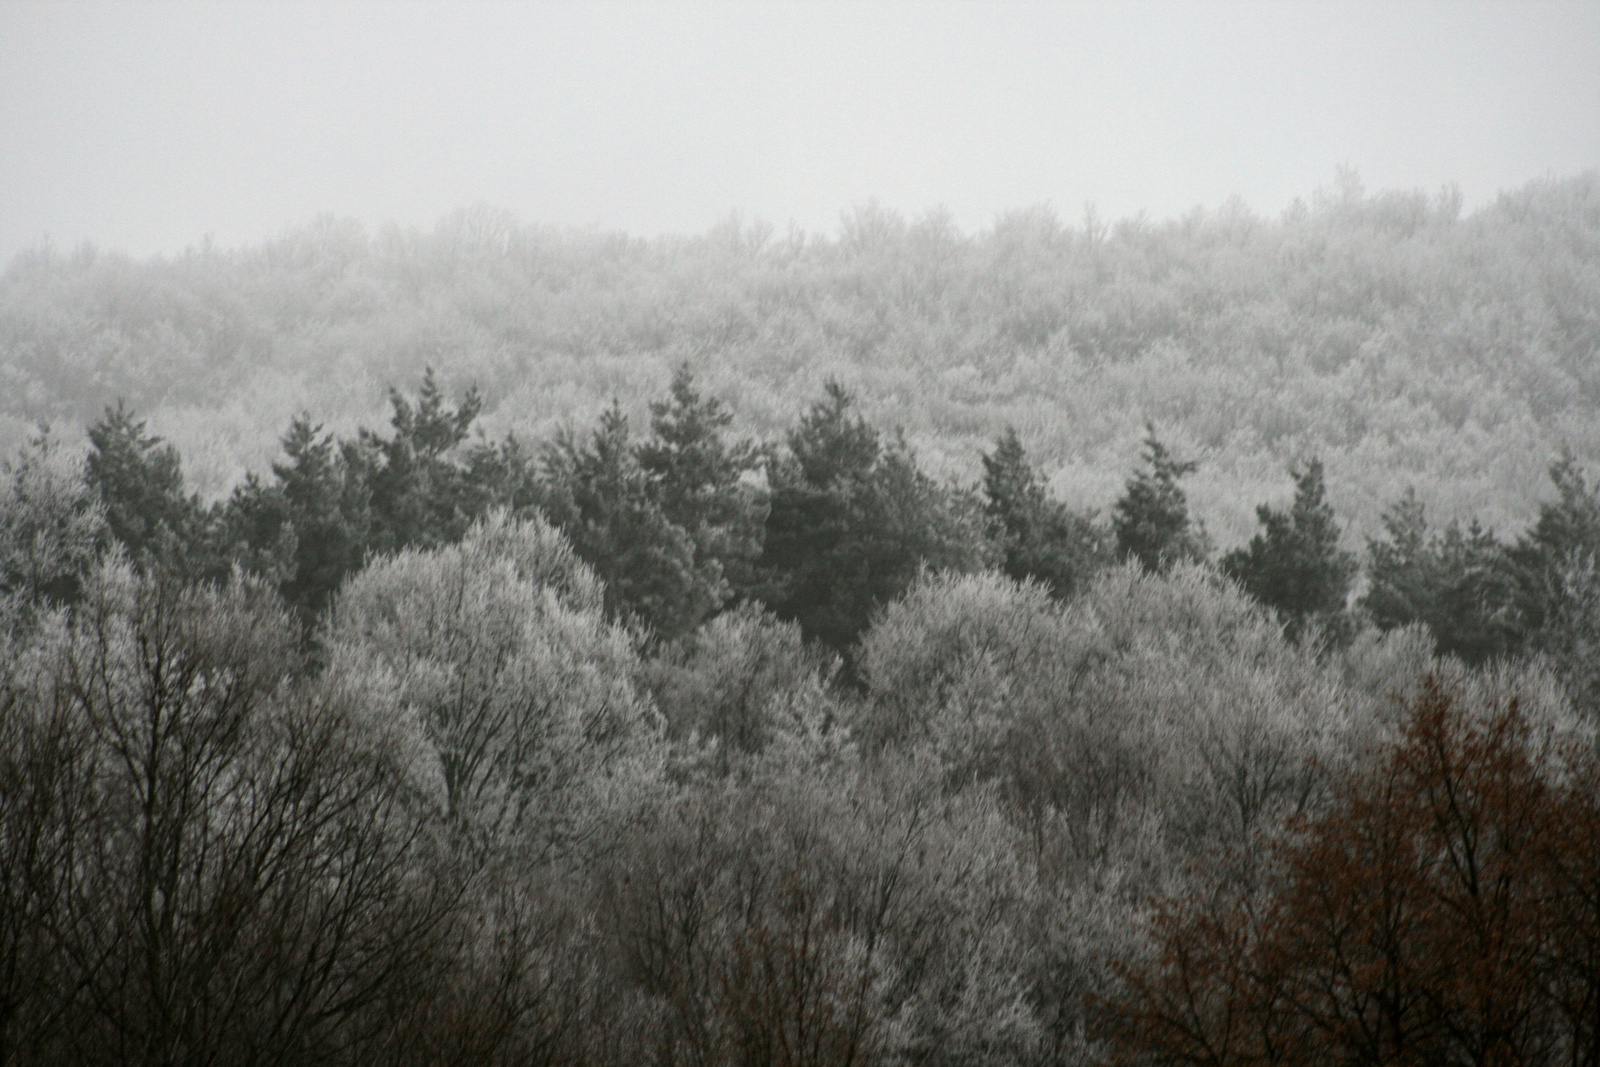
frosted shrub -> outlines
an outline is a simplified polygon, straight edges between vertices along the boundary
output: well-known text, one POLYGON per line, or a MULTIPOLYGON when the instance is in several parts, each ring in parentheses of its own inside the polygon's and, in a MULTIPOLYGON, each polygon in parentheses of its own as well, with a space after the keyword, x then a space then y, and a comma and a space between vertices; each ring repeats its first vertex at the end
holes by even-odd
POLYGON ((103 508, 94 498, 85 482, 47 433, 43 431, 11 460, 0 462, 0 626, 8 630, 31 617, 39 607, 73 601, 109 537, 103 508))
POLYGON ((933 767, 899 758, 869 771, 847 763, 797 770, 769 761, 765 774, 729 780, 679 797, 649 831, 635 835, 599 893, 602 915, 631 979, 659 1009, 657 1041, 662 1062, 753 1062, 791 1064, 1028 1062, 1038 1045, 1039 1033, 1021 976, 1025 949, 1014 936, 1031 880, 1015 860, 1014 834, 983 795, 945 796, 933 767))
POLYGON ((1338 681, 1309 652, 1288 644, 1275 620, 1226 582, 1198 566, 1180 565, 1163 577, 1128 566, 1104 573, 1082 596, 1062 607, 1051 603, 1041 590, 992 575, 927 578, 882 616, 862 645, 869 697, 857 734, 877 744, 931 743, 957 782, 994 779, 1044 860, 1095 866, 1156 865, 1159 851, 1173 846, 1184 852, 1221 840, 1244 842, 1265 816, 1297 810, 1313 798, 1317 779, 1312 760, 1335 755, 1347 730, 1349 707, 1338 681))
POLYGON ((843 731, 826 686, 837 668, 837 658, 815 646, 805 645, 798 623, 782 621, 756 603, 748 603, 716 617, 646 666, 646 673, 671 735, 680 739, 694 738, 717 746, 719 764, 725 767, 735 754, 755 755, 787 735, 843 731))
POLYGON ((414 726, 433 765, 430 774, 438 804, 470 842, 545 860, 590 843, 608 819, 637 803, 658 772, 660 718, 634 688, 638 657, 629 632, 603 619, 598 583, 557 533, 541 520, 513 521, 501 513, 473 527, 459 545, 430 551, 408 550, 373 564, 348 582, 336 602, 329 637, 335 671, 356 671, 379 689, 388 684, 402 716, 414 726))

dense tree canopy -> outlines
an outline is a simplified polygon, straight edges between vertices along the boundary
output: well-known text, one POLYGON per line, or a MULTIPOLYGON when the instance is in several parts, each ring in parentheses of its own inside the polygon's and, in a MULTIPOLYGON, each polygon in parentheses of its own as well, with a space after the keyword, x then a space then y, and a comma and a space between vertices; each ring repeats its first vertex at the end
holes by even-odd
POLYGON ((12 464, 3 513, 9 593, 0 684, 0 1056, 13 1064, 199 1062, 676 1064, 686 1062, 1029 1064, 1081 1067, 1126 1058, 1219 1062, 1259 1041, 1272 1056, 1347 1039, 1373 974, 1376 996, 1411 998, 1399 1049, 1515 1048, 1525 1061, 1587 1062, 1600 930, 1594 900, 1593 706, 1570 664, 1593 648, 1592 572, 1568 566, 1538 632, 1571 652, 1477 671, 1432 657, 1419 628, 1366 629, 1344 647, 1291 642, 1270 607, 1206 564, 1122 565, 1074 575, 1071 591, 998 571, 1017 530, 1053 507, 1014 440, 998 442, 983 495, 938 487, 831 388, 768 459, 770 513, 821 600, 781 617, 784 573, 764 549, 754 593, 668 632, 641 628, 650 557, 618 553, 620 601, 580 550, 587 532, 626 533, 614 502, 649 509, 688 573, 730 542, 689 532, 745 528, 763 497, 732 460, 714 477, 683 473, 724 445, 677 427, 708 407, 683 374, 652 438, 633 443, 616 408, 589 437, 557 440, 585 465, 559 475, 605 506, 544 511, 555 483, 512 443, 446 448, 446 500, 512 498, 437 545, 369 548, 362 444, 295 421, 272 482, 205 515, 204 539, 245 515, 280 523, 203 574, 147 553, 142 574, 113 549, 84 474, 39 445, 12 464), (1399 964, 1345 975, 1326 935, 1358 929, 1382 898, 1416 907, 1370 942, 1399 964), (1434 859, 1470 844, 1500 891, 1478 895, 1434 859), (1281 1011, 1285 996, 1323 996, 1332 1037, 1281 1011), (326 610, 311 608, 294 576, 345 570, 326 610), (363 547, 324 571, 298 531, 324 529, 324 544, 363 547), (806 625, 848 618, 849 644, 806 625))
POLYGON ((1159 956, 1129 969, 1129 998, 1116 1008, 1119 1062, 1229 1065, 1280 1062, 1593 1064, 1600 1059, 1600 822, 1593 748, 1551 735, 1516 706, 1465 708, 1436 678, 1409 708, 1402 735, 1386 748, 1378 765, 1343 782, 1335 803, 1275 846, 1271 893, 1252 900, 1248 886, 1221 900, 1198 898, 1171 905, 1157 923, 1159 956))
POLYGON ((0 519, 0 1064, 550 1064, 1091 1067, 1112 1062, 1597 1062, 1596 737, 1600 707, 1600 496, 1570 453, 1536 484, 1558 424, 1582 445, 1593 386, 1594 182, 1532 187, 1464 220, 1448 199, 1338 191, 1268 222, 1235 207, 1166 224, 1064 227, 1046 211, 1014 214, 979 236, 870 207, 848 214, 837 242, 729 225, 689 242, 541 232, 487 209, 459 214, 431 235, 323 223, 259 249, 138 265, 113 257, 21 257, 0 279, 5 403, 72 401, 78 380, 142 406, 108 409, 83 459, 42 436, 3 468, 0 519), (1358 536, 1409 481, 1367 548, 1365 590, 1339 641, 1293 640, 1341 613, 1353 572, 1332 512, 1358 536), (1301 454, 1327 460, 1295 468, 1295 503, 1257 508, 1257 536, 1212 565, 1205 525, 1245 543, 1254 492, 1301 454), (206 407, 210 389, 245 388, 225 417, 206 407))
POLYGON ((1380 513, 1410 483, 1442 523, 1474 514, 1499 531, 1522 528, 1538 508, 1543 464, 1567 440, 1591 469, 1599 459, 1592 426, 1600 379, 1593 367, 1600 183, 1590 174, 1536 180, 1468 213, 1451 190, 1364 190, 1352 174, 1274 216, 1255 214, 1236 201, 1167 220, 1062 218, 1043 205, 1005 215, 981 231, 963 233, 937 212, 906 218, 879 206, 853 213, 838 234, 777 234, 761 222, 728 220, 701 234, 650 239, 524 223, 488 208, 457 212, 431 228, 369 227, 325 216, 248 247, 207 246, 176 257, 140 261, 97 249, 31 249, 0 269, 0 448, 9 453, 45 418, 69 435, 122 398, 181 452, 193 487, 207 502, 225 497, 249 469, 264 471, 290 417, 307 408, 331 428, 378 425, 387 385, 411 381, 430 362, 452 396, 476 381, 493 431, 541 441, 563 420, 592 420, 615 393, 643 430, 645 405, 689 356, 703 390, 731 401, 746 432, 775 438, 830 374, 847 383, 869 411, 889 406, 930 468, 977 477, 980 453, 1010 423, 1065 499, 1074 500, 1079 476, 1134 447, 1143 421, 1156 421, 1168 444, 1204 458, 1207 477, 1190 486, 1192 510, 1222 546, 1249 539, 1259 495, 1245 487, 1300 455, 1316 453, 1339 475, 1341 516, 1359 538, 1381 534, 1380 513))

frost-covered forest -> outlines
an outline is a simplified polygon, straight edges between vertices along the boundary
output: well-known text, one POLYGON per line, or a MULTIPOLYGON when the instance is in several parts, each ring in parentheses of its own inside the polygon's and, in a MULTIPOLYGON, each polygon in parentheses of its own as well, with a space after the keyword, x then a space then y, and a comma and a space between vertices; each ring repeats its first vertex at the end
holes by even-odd
POLYGON ((1379 513, 1410 484, 1434 513, 1509 530, 1533 517, 1549 459, 1565 444, 1590 466, 1598 462, 1600 198, 1595 174, 1535 182, 1465 216, 1453 191, 1365 193, 1352 171, 1276 220, 1259 218, 1237 203, 1166 222, 1059 217, 1046 207, 1013 214, 965 235, 936 212, 909 220, 870 204, 847 212, 834 239, 734 219, 704 235, 644 241, 608 232, 547 230, 486 207, 460 211, 428 233, 324 219, 261 245, 138 262, 104 251, 40 249, 13 259, 0 279, 0 432, 13 447, 44 417, 63 429, 85 425, 120 398, 181 450, 192 487, 210 500, 271 461, 284 426, 301 410, 341 433, 384 421, 388 388, 412 389, 430 364, 451 393, 478 386, 488 432, 540 440, 559 426, 588 422, 616 396, 637 422, 683 360, 752 435, 776 437, 831 376, 852 389, 875 424, 902 427, 930 473, 974 479, 980 451, 1008 424, 1015 426, 1054 489, 1076 507, 1108 507, 1152 420, 1181 452, 1203 459, 1189 493, 1219 546, 1248 539, 1260 499, 1288 499, 1287 464, 1315 453, 1324 459, 1332 500, 1360 535, 1379 532, 1379 513))
POLYGON ((324 220, 262 246, 139 262, 87 249, 22 254, 0 280, 8 448, 0 500, 0 1063, 233 1064, 1600 1064, 1600 175, 1537 182, 1463 218, 1457 195, 1366 194, 1350 173, 1275 221, 1236 205, 1162 224, 1018 213, 977 234, 862 206, 828 239, 739 222, 671 241, 543 230, 477 207, 422 233, 324 220))

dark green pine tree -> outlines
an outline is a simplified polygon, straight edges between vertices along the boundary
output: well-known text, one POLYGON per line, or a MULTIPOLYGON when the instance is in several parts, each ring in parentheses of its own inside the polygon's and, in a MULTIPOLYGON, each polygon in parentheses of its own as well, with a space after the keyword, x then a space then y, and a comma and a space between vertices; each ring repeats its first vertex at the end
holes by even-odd
POLYGON ((1558 495, 1556 501, 1542 504, 1536 523, 1506 554, 1514 585, 1515 621, 1524 650, 1545 655, 1577 701, 1584 707, 1600 715, 1600 669, 1595 658, 1600 654, 1600 485, 1590 486, 1570 451, 1565 451, 1548 469, 1558 495))
POLYGON ((576 551, 606 583, 606 609, 615 617, 633 618, 648 625, 657 637, 668 641, 693 629, 723 603, 727 586, 716 569, 697 570, 694 540, 686 530, 669 519, 657 499, 656 490, 630 441, 626 416, 614 402, 587 440, 563 431, 546 446, 537 506, 565 533, 576 551))
POLYGON ((1535 523, 1507 553, 1517 586, 1516 605, 1519 629, 1532 640, 1566 594, 1562 574, 1592 557, 1600 557, 1600 485, 1590 488, 1571 451, 1566 451, 1549 467, 1549 475, 1558 495, 1556 501, 1542 504, 1535 523))
POLYGON ((1382 516, 1386 538, 1368 540, 1367 588, 1360 605, 1378 627, 1385 630, 1419 621, 1428 627, 1439 654, 1456 656, 1475 666, 1509 653, 1518 643, 1513 617, 1511 573, 1506 564, 1504 548, 1491 533, 1473 522, 1464 530, 1454 521, 1440 534, 1429 531, 1424 507, 1411 489, 1382 516))
POLYGON ((880 606, 904 592, 922 567, 970 569, 981 565, 986 555, 980 516, 922 474, 901 437, 883 447, 877 431, 853 411, 853 398, 838 382, 828 381, 825 392, 787 436, 787 453, 773 455, 767 465, 771 504, 761 565, 763 598, 782 618, 797 621, 806 636, 847 654, 880 606))
POLYGON ((1057 597, 1065 598, 1081 587, 1085 580, 1108 561, 1111 552, 1105 535, 1090 516, 1076 514, 1049 496, 1029 461, 1014 428, 1008 427, 997 440, 993 452, 982 456, 984 509, 990 523, 990 532, 1003 554, 1002 571, 1016 580, 1039 580, 1057 597))
POLYGON ((104 505, 107 525, 113 537, 125 548, 130 558, 141 567, 153 564, 188 574, 199 566, 206 537, 206 514, 197 497, 185 495, 180 455, 174 446, 146 433, 146 426, 119 402, 115 409, 107 408, 104 417, 88 429, 91 447, 85 463, 85 480, 104 505))
POLYGON ((1339 548, 1339 529, 1325 495, 1323 468, 1319 460, 1313 459, 1302 469, 1290 472, 1296 484, 1295 499, 1287 512, 1262 505, 1256 510, 1262 529, 1246 547, 1225 555, 1221 568, 1255 598, 1277 612, 1291 638, 1298 638, 1314 620, 1329 624, 1339 620, 1358 567, 1354 556, 1339 548))
POLYGON ((274 483, 266 486, 253 472, 235 491, 227 506, 225 526, 229 532, 235 560, 246 569, 272 577, 285 600, 308 625, 325 610, 343 579, 364 565, 371 531, 369 489, 361 476, 364 469, 353 443, 340 443, 311 422, 308 414, 297 417, 281 440, 285 459, 273 464, 274 483))
POLYGON ((1153 426, 1147 426, 1143 467, 1127 481, 1123 496, 1114 505, 1112 519, 1116 556, 1122 560, 1137 560, 1148 572, 1165 573, 1174 563, 1187 560, 1202 561, 1209 553, 1204 531, 1192 524, 1188 514, 1186 496, 1178 483, 1182 477, 1198 469, 1198 461, 1180 461, 1156 438, 1153 426))
POLYGON ((385 437, 364 428, 359 431, 356 449, 346 452, 347 462, 360 467, 356 474, 365 485, 370 501, 371 523, 367 547, 373 552, 388 553, 407 547, 429 548, 457 542, 490 502, 470 478, 471 466, 461 447, 482 408, 482 397, 470 388, 456 407, 450 409, 430 367, 426 372, 415 404, 391 388, 391 436, 385 437))
POLYGON ((694 543, 695 566, 707 582, 724 585, 721 600, 750 591, 754 582, 754 565, 761 553, 767 509, 763 491, 745 479, 760 468, 762 457, 757 447, 745 440, 728 442, 723 437, 733 418, 716 398, 703 396, 696 390, 687 363, 674 373, 668 398, 650 404, 652 437, 636 449, 639 464, 651 480, 662 511, 668 519, 688 532, 694 543))
POLYGON ((308 627, 326 609, 339 585, 371 556, 410 547, 432 547, 457 542, 471 524, 494 506, 522 507, 533 502, 534 465, 517 441, 465 443, 483 402, 472 389, 451 409, 429 368, 414 402, 391 389, 391 433, 388 437, 363 427, 354 440, 338 440, 301 414, 281 439, 284 457, 273 465, 271 483, 253 473, 237 488, 215 524, 219 547, 213 554, 214 576, 224 576, 233 564, 271 579, 308 627))

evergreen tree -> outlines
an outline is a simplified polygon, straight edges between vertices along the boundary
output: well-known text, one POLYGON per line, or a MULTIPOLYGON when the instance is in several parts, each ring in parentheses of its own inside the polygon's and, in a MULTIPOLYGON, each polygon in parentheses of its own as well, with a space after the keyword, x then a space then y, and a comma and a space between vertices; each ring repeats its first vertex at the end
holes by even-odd
POLYGON ((1180 478, 1198 469, 1198 461, 1180 461, 1155 437, 1154 426, 1147 426, 1143 468, 1130 477, 1123 495, 1113 507, 1112 524, 1118 559, 1138 561, 1148 572, 1164 573, 1176 562, 1187 560, 1202 561, 1209 551, 1203 530, 1190 522, 1185 494, 1178 484, 1180 478))
POLYGON ((688 364, 682 364, 674 374, 668 398, 650 404, 652 437, 636 449, 640 465, 650 478, 665 517, 688 532, 694 543, 696 569, 706 575, 720 574, 731 592, 749 589, 753 581, 753 563, 760 557, 767 507, 759 489, 743 480, 762 464, 759 450, 747 440, 726 442, 723 436, 733 417, 715 397, 702 397, 695 389, 688 364))
POLYGON ((374 555, 387 555, 408 547, 435 547, 457 542, 470 524, 495 507, 531 504, 532 463, 513 437, 498 445, 481 441, 469 446, 464 443, 483 403, 474 389, 452 410, 429 368, 414 402, 391 389, 391 437, 362 427, 354 440, 338 440, 301 414, 282 437, 283 459, 273 464, 270 483, 251 472, 236 490, 215 524, 218 543, 212 557, 212 577, 223 577, 234 564, 271 581, 307 627, 327 607, 340 584, 374 555))
POLYGON ((1600 723, 1600 557, 1593 553, 1581 554, 1574 553, 1568 566, 1554 577, 1561 595, 1553 600, 1540 629, 1534 635, 1534 644, 1554 667, 1576 705, 1595 721, 1600 723))
POLYGON ((1588 558, 1600 556, 1600 484, 1591 489, 1571 453, 1566 451, 1549 467, 1549 475, 1559 495, 1556 501, 1542 504, 1534 526, 1506 553, 1517 583, 1516 608, 1522 633, 1531 637, 1539 632, 1567 594, 1562 575, 1575 565, 1581 566, 1588 558))
POLYGON ((1325 499, 1323 468, 1319 460, 1313 459, 1302 469, 1291 472, 1296 484, 1296 496, 1288 512, 1262 505, 1256 511, 1263 529, 1245 548, 1229 553, 1222 561, 1223 570, 1256 599, 1275 610, 1286 625, 1290 637, 1298 636, 1313 619, 1331 621, 1341 613, 1358 567, 1353 556, 1338 547, 1339 531, 1331 505, 1325 499))
POLYGON ((185 496, 180 455, 175 447, 146 432, 146 425, 120 402, 115 409, 106 408, 103 418, 88 429, 91 449, 85 464, 85 480, 104 506, 106 523, 112 535, 141 567, 154 563, 170 568, 191 569, 204 536, 205 514, 196 497, 185 496))
POLYGON ((968 570, 983 563, 984 550, 977 508, 942 490, 920 471, 901 436, 884 448, 876 430, 852 411, 853 398, 837 381, 828 381, 823 395, 787 436, 787 455, 774 455, 767 464, 771 504, 762 559, 763 597, 782 619, 798 621, 807 637, 846 653, 866 628, 875 610, 906 590, 922 566, 968 570))
POLYGON ((1600 584, 1600 485, 1590 486, 1570 452, 1564 452, 1548 469, 1559 498, 1541 506, 1535 525, 1505 554, 1513 582, 1514 619, 1528 650, 1546 655, 1573 695, 1587 707, 1600 707, 1600 675, 1591 656, 1600 645, 1600 607, 1596 603, 1600 584))
POLYGON ((1094 524, 1091 517, 1074 513, 1049 496, 1029 462, 1014 428, 1009 427, 997 440, 993 453, 983 455, 985 509, 992 535, 1003 553, 1002 571, 1016 580, 1034 579, 1044 584, 1055 596, 1064 598, 1079 588, 1087 577, 1105 563, 1110 553, 1104 534, 1094 524))
POLYGON ((1511 652, 1519 642, 1512 611, 1511 574, 1506 564, 1504 546, 1474 521, 1464 530, 1454 521, 1441 533, 1430 534, 1424 507, 1411 490, 1383 515, 1386 539, 1368 539, 1367 588, 1360 604, 1375 624, 1385 630, 1422 621, 1433 635, 1438 654, 1453 655, 1474 666, 1511 652))
POLYGON ((285 458, 271 465, 275 483, 266 486, 253 472, 235 491, 228 504, 226 527, 233 546, 233 558, 248 570, 271 578, 286 601, 307 625, 325 609, 342 581, 364 563, 372 527, 368 488, 362 476, 365 469, 352 443, 339 443, 303 415, 295 419, 281 440, 285 458))
POLYGON ((360 478, 365 482, 370 499, 372 525, 368 542, 370 550, 387 554, 405 547, 429 548, 456 543, 489 503, 469 478, 470 468, 459 451, 483 405, 477 389, 469 389, 454 409, 448 407, 430 366, 414 404, 394 389, 390 390, 392 436, 386 438, 364 428, 358 433, 358 451, 346 454, 349 460, 361 462, 360 478))
POLYGON ((685 529, 669 519, 657 499, 656 490, 629 439, 627 418, 615 402, 586 441, 562 432, 546 448, 538 506, 567 537, 576 552, 605 582, 605 608, 614 617, 632 617, 649 625, 658 637, 669 640, 694 628, 725 601, 728 589, 714 560, 697 569, 694 539, 685 529))

